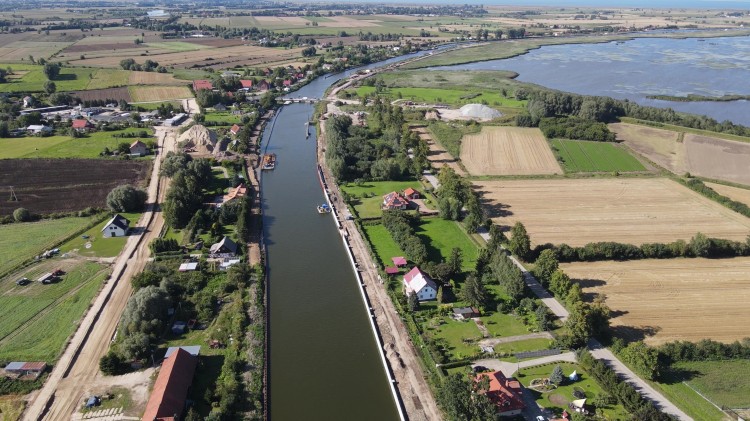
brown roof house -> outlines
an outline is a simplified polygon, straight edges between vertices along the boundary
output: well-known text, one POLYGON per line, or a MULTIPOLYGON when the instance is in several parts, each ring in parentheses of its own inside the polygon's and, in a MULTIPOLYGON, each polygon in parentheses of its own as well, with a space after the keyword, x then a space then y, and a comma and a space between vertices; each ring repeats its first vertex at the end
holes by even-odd
POLYGON ((198 358, 183 348, 179 348, 164 360, 145 410, 142 420, 147 421, 180 421, 185 412, 185 404, 197 364, 198 358))
POLYGON ((130 146, 130 154, 134 155, 143 156, 147 155, 149 151, 147 145, 141 141, 139 140, 134 141, 130 146))
POLYGON ((404 210, 408 208, 410 201, 399 194, 399 193, 394 191, 383 196, 383 202, 381 206, 382 210, 404 210))
POLYGON ((498 415, 503 416, 512 416, 519 415, 525 406, 522 396, 522 387, 518 381, 506 378, 504 374, 498 371, 480 374, 474 380, 480 382, 484 376, 489 378, 489 388, 479 393, 484 392, 492 403, 496 406, 498 415))

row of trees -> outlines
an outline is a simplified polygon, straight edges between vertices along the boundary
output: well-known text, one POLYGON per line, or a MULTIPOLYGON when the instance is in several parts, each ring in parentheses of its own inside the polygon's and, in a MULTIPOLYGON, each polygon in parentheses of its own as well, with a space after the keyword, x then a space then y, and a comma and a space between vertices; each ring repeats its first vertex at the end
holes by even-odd
POLYGON ((185 227, 198 210, 202 209, 203 199, 203 190, 208 187, 212 177, 211 167, 209 161, 205 159, 193 160, 187 153, 168 153, 163 162, 161 171, 163 176, 173 177, 163 205, 164 219, 171 228, 181 228, 185 227))
POLYGON ((450 220, 463 220, 464 225, 469 233, 475 233, 480 226, 486 222, 486 216, 478 198, 477 194, 473 191, 469 182, 461 177, 450 167, 444 166, 439 171, 438 178, 440 185, 436 192, 438 199, 438 206, 441 217, 450 220), (464 215, 462 210, 466 208, 466 214, 464 215))
POLYGON ((685 181, 681 180, 686 186, 699 193, 713 200, 718 202, 732 210, 750 218, 750 206, 744 203, 733 200, 726 196, 720 194, 710 187, 704 184, 700 179, 691 178, 685 181))
POLYGON ((395 211, 385 210, 381 218, 381 223, 388 231, 401 250, 403 250, 407 258, 418 265, 421 265, 427 261, 427 250, 424 244, 416 234, 412 224, 412 217, 401 211, 395 211))
POLYGON ((126 70, 151 72, 156 71, 160 73, 166 73, 167 71, 166 67, 160 65, 156 62, 149 59, 145 60, 143 64, 140 64, 131 58, 120 60, 120 65, 122 69, 126 70))

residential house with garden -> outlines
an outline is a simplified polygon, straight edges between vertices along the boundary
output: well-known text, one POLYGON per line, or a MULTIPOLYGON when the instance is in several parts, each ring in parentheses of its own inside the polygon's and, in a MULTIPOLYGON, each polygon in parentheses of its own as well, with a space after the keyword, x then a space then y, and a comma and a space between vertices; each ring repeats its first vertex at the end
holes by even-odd
POLYGON ((406 274, 403 279, 405 295, 410 296, 408 295, 416 294, 418 300, 423 301, 434 300, 437 296, 437 285, 429 276, 421 271, 418 267, 414 267, 411 271, 406 274))
POLYGON ((104 226, 101 231, 104 238, 121 237, 127 235, 128 230, 130 221, 124 217, 118 214, 117 214, 107 222, 104 226))
POLYGON ((518 416, 525 407, 522 395, 523 393, 521 383, 514 379, 509 379, 500 371, 493 372, 481 373, 476 376, 475 381, 480 383, 485 377, 489 377, 489 385, 487 390, 480 391, 479 393, 485 393, 488 398, 497 408, 498 415, 503 416, 518 416))
POLYGON ((409 206, 410 202, 400 194, 394 191, 383 196, 383 202, 381 208, 384 210, 406 210, 409 206))

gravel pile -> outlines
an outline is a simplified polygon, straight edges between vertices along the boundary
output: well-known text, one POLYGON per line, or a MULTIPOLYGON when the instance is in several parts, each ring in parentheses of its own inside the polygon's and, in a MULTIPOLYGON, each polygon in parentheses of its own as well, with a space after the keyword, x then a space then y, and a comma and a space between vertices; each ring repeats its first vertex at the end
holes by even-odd
POLYGON ((214 151, 217 141, 217 137, 215 133, 202 125, 195 125, 191 127, 180 136, 178 140, 180 145, 186 149, 194 149, 196 153, 203 155, 206 154, 210 154, 214 151))
POLYGON ((479 119, 488 120, 494 119, 503 115, 500 112, 485 105, 481 104, 467 104, 460 108, 461 115, 465 117, 471 118, 475 118, 479 119))

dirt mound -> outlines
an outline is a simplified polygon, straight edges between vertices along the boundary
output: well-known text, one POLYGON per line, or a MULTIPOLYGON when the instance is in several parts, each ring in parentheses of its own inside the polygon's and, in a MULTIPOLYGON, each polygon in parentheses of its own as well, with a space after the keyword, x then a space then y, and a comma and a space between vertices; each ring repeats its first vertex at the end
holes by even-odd
POLYGON ((213 153, 217 143, 217 137, 215 133, 202 125, 193 125, 178 138, 179 145, 187 150, 191 150, 200 155, 209 155, 213 153))
POLYGON ((497 118, 503 116, 500 112, 485 105, 481 104, 467 104, 460 108, 461 115, 465 117, 471 118, 475 118, 485 120, 489 120, 497 118))

